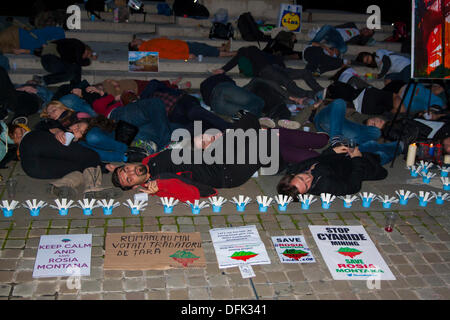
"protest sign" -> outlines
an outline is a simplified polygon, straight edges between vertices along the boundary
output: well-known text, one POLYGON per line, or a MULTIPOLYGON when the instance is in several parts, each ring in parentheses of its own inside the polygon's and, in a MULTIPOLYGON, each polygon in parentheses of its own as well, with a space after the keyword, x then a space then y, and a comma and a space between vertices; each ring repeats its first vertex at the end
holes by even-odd
POLYGON ((75 275, 78 276, 90 276, 90 271, 92 240, 92 234, 81 234, 77 235, 45 235, 41 236, 34 267, 33 278, 44 277, 62 277, 75 275))
POLYGON ((259 236, 256 226, 252 225, 253 226, 247 226, 228 228, 221 228, 211 229, 210 232, 219 266, 219 268, 226 268, 239 266, 243 264, 253 265, 262 264, 271 264, 265 247, 259 236))
POLYGON ((105 242, 105 256, 104 269, 109 270, 163 270, 173 268, 203 268, 206 266, 200 233, 147 232, 141 233, 115 233, 107 234, 105 242))
POLYGON ((272 241, 279 257, 281 263, 314 263, 316 262, 312 254, 310 249, 309 249, 303 236, 273 236, 272 241))
POLYGON ((373 243, 363 226, 309 226, 311 232, 324 259, 328 267, 330 272, 335 280, 366 280, 370 279, 385 280, 394 280, 396 279, 373 243))

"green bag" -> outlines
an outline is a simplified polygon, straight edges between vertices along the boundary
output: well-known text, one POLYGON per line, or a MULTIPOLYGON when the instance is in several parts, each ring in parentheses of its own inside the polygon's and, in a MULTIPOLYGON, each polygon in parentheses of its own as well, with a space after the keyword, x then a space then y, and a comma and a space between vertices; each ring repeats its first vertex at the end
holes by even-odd
POLYGON ((254 77, 253 68, 251 63, 249 59, 245 57, 240 57, 238 61, 238 65, 240 72, 241 73, 248 77, 254 77))

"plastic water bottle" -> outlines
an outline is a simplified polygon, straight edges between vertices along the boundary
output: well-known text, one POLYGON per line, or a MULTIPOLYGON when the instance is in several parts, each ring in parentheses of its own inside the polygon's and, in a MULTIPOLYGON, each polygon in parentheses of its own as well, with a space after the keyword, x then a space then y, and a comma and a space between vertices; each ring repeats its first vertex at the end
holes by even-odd
POLYGON ((95 17, 92 13, 91 16, 91 21, 95 21, 95 17))
POLYGON ((201 62, 202 62, 203 58, 203 55, 199 54, 201 55, 198 55, 198 61, 201 62))

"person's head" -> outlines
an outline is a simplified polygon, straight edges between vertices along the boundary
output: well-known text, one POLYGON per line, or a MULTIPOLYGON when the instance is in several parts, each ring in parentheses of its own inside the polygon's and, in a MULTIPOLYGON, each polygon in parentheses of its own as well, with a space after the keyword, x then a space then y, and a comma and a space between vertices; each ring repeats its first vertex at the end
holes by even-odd
POLYGON ((294 201, 298 201, 298 195, 307 193, 311 188, 314 178, 312 174, 307 172, 302 173, 285 175, 280 181, 277 186, 278 193, 292 197, 294 201))
POLYGON ((129 190, 136 186, 138 186, 146 182, 149 178, 149 173, 147 165, 136 163, 128 163, 115 169, 112 174, 112 181, 113 185, 122 189, 123 190, 129 190))
POLYGON ((20 124, 11 124, 8 128, 8 134, 10 138, 14 141, 14 144, 19 145, 22 139, 26 132, 29 132, 30 130, 26 125, 20 124))
POLYGON ((40 117, 45 118, 53 119, 54 120, 58 120, 64 112, 70 110, 71 112, 71 109, 67 107, 62 103, 59 101, 54 100, 54 101, 49 102, 40 115, 40 117))
POLYGON ((95 60, 97 57, 96 53, 95 55, 94 53, 90 46, 86 45, 85 46, 85 51, 83 53, 82 58, 85 59, 91 59, 95 60))
POLYGON ((205 134, 207 133, 201 135, 195 136, 193 139, 193 145, 195 149, 205 149, 212 144, 215 140, 221 136, 222 136, 222 133, 220 132, 214 135, 208 134, 205 134))
POLYGON ((84 139, 85 136, 91 127, 89 119, 80 119, 72 124, 68 127, 68 131, 73 133, 74 135, 74 140, 76 141, 84 139))
POLYGON ((381 130, 383 129, 386 123, 386 120, 380 117, 372 117, 364 121, 364 123, 368 126, 371 126, 379 128, 381 130))
POLYGON ((447 137, 443 139, 442 140, 443 153, 448 154, 450 154, 450 136, 447 137))
POLYGON ((373 54, 368 52, 360 52, 356 58, 356 62, 360 63, 372 68, 377 68, 377 66, 374 52, 373 54))
POLYGON ((129 51, 139 51, 139 47, 143 42, 143 40, 141 39, 135 38, 130 42, 128 43, 128 47, 129 51))
POLYGON ((340 55, 340 51, 339 49, 335 47, 332 47, 330 48, 332 56, 335 57, 339 57, 340 55))
POLYGON ((364 37, 371 37, 373 36, 375 31, 372 29, 370 29, 366 27, 365 27, 360 30, 360 34, 364 37))

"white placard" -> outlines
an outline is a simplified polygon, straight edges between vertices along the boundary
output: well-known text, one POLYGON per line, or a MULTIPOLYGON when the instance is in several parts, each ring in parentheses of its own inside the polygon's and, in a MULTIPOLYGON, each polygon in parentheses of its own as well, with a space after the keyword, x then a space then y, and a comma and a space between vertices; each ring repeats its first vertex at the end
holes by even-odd
POLYGON ((251 265, 245 264, 243 264, 239 266, 239 269, 241 273, 242 278, 251 278, 256 276, 251 265))
POLYGON ((45 235, 41 236, 35 263, 33 274, 33 278, 42 277, 68 277, 73 275, 80 276, 90 276, 92 239, 92 234, 80 234, 78 235, 45 235))
POLYGON ((373 243, 363 226, 309 226, 310 230, 325 261, 328 267, 330 272, 335 280, 366 280, 370 279, 379 280, 394 280, 396 279, 373 243))
POLYGON ((270 264, 270 260, 263 242, 261 240, 255 225, 247 226, 228 228, 221 228, 211 229, 210 232, 219 266, 219 268, 226 268, 238 266, 244 264, 252 265, 265 264, 270 264))
POLYGON ((295 236, 273 236, 272 241, 279 257, 281 263, 314 263, 316 262, 314 258, 310 249, 309 249, 303 236, 297 235, 295 236))

